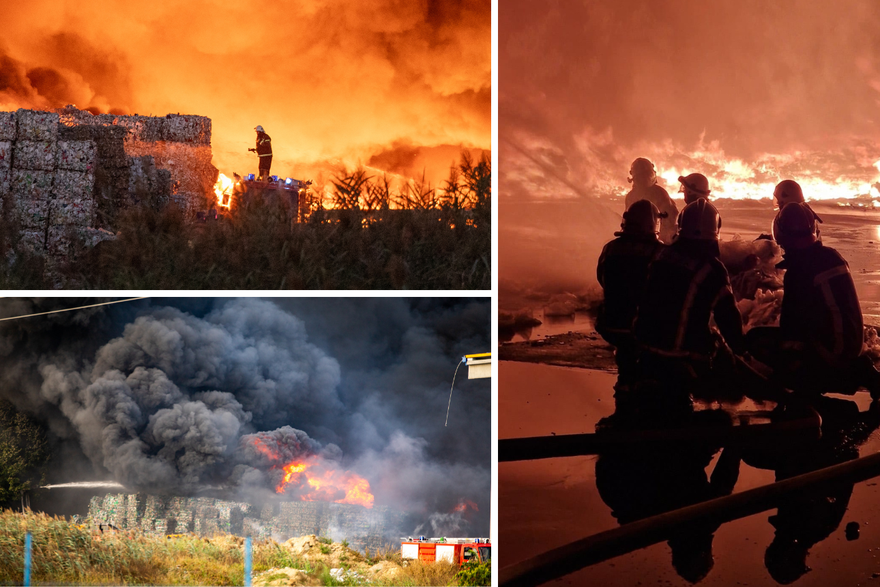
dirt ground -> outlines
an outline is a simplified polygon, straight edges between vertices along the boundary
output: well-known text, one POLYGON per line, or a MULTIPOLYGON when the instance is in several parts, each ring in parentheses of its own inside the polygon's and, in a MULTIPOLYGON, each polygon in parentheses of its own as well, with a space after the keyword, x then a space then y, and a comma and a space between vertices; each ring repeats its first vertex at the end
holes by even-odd
MULTIPOLYGON (((395 562, 384 560, 371 565, 361 553, 338 543, 321 543, 316 535, 308 535, 291 539, 279 545, 289 551, 293 556, 308 562, 310 567, 319 563, 331 569, 331 574, 335 579, 342 581, 349 577, 355 578, 358 583, 367 583, 391 581, 403 571, 395 562)), ((299 585, 311 585, 313 581, 306 570, 286 567, 266 570, 253 578, 253 586, 260 587, 299 585)))

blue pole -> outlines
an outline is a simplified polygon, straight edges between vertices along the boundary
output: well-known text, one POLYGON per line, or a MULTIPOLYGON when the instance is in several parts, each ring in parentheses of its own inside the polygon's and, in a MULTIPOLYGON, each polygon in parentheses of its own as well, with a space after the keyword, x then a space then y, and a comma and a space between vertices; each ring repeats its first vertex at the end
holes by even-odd
POLYGON ((248 535, 245 542, 244 572, 244 587, 251 587, 252 583, 252 539, 248 535))
POLYGON ((32 546, 32 541, 30 532, 27 532, 25 539, 24 566, 24 572, 23 583, 24 587, 29 587, 30 585, 31 550, 32 546))

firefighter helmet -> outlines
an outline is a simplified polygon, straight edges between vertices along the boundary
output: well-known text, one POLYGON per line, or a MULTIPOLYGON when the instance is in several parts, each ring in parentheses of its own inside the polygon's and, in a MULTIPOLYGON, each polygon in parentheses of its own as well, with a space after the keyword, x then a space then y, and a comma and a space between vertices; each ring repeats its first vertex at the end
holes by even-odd
POLYGON ((661 214, 657 206, 648 200, 642 199, 632 204, 628 210, 623 214, 623 221, 621 225, 623 233, 637 235, 656 235, 659 231, 661 214))
POLYGON ((678 180, 682 185, 681 191, 685 194, 685 201, 688 205, 697 199, 708 199, 710 192, 708 179, 703 174, 697 173, 693 173, 686 176, 679 176, 678 180))
POLYGON ((803 248, 819 240, 818 218, 809 205, 803 202, 792 202, 779 210, 773 222, 772 229, 772 237, 784 248, 803 248))
POLYGON ((648 159, 640 157, 634 160, 631 165, 630 172, 630 177, 629 181, 632 182, 635 178, 644 179, 649 183, 656 181, 656 171, 653 163, 648 159))
POLYGON ((678 230, 677 238, 700 240, 718 240, 721 226, 721 218, 717 210, 707 199, 700 198, 685 206, 677 218, 678 230))
POLYGON ((774 191, 774 196, 780 209, 790 203, 802 203, 805 201, 801 186, 795 181, 786 179, 777 184, 774 191))
POLYGON ((265 132, 263 127, 261 125, 257 125, 254 130, 258 132, 265 132))

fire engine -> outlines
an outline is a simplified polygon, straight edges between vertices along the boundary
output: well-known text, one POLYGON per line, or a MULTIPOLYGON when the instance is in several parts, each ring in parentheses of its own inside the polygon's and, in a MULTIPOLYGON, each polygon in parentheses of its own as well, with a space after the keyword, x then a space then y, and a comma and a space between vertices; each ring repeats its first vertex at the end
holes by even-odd
POLYGON ((443 537, 427 538, 423 537, 415 538, 402 539, 401 554, 403 559, 416 559, 426 562, 432 562, 444 560, 461 565, 468 561, 487 562, 491 559, 491 545, 488 538, 447 538, 443 537))

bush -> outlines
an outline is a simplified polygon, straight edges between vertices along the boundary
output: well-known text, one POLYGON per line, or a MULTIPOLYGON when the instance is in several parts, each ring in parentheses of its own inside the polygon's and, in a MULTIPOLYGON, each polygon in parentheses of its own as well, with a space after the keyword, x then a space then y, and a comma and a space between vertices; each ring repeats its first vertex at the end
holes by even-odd
POLYGON ((466 586, 486 586, 491 585, 491 561, 482 562, 472 561, 467 561, 462 566, 456 577, 459 585, 466 586))

